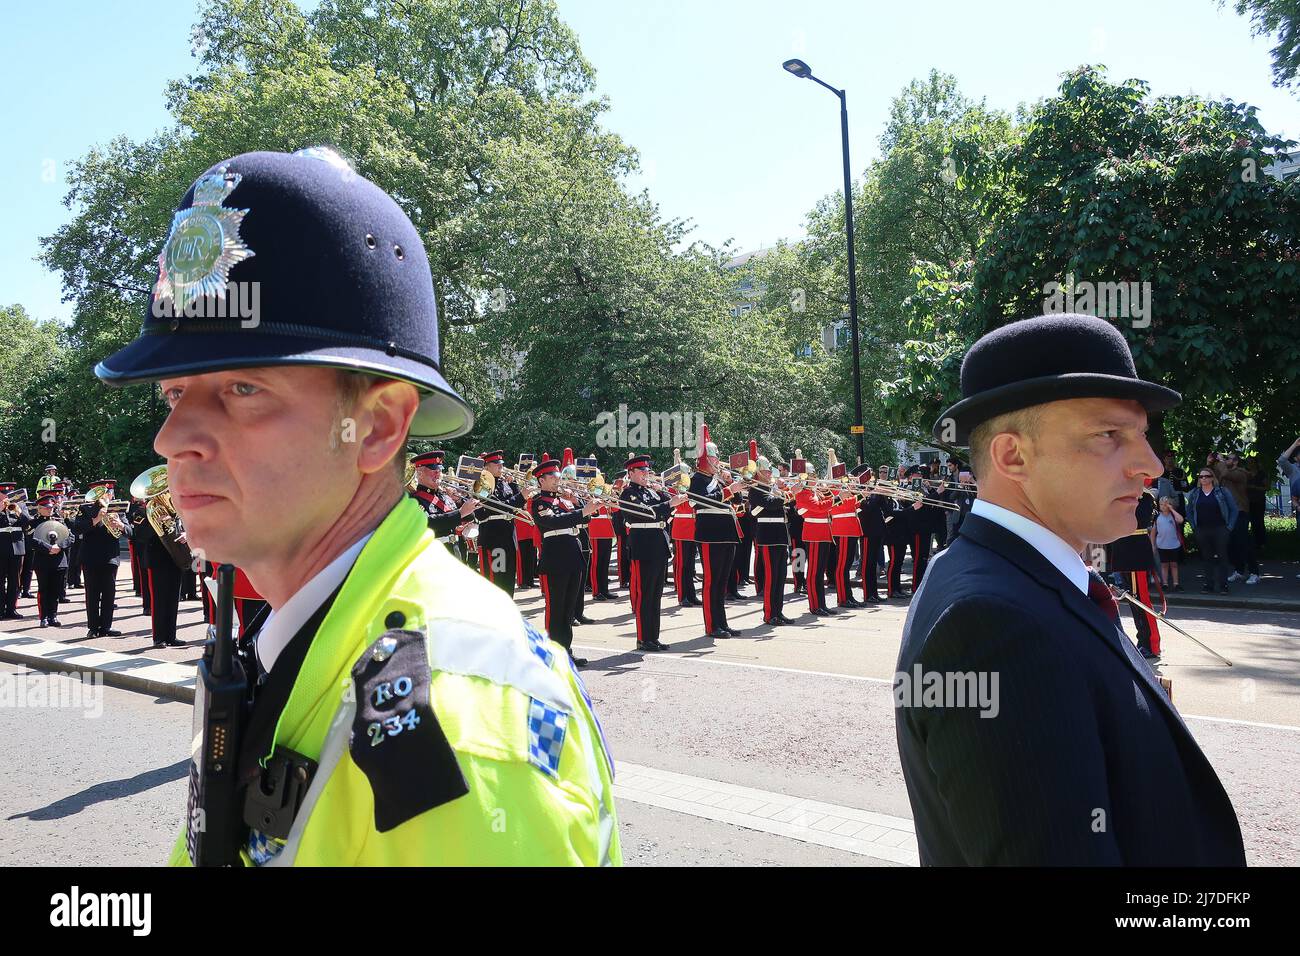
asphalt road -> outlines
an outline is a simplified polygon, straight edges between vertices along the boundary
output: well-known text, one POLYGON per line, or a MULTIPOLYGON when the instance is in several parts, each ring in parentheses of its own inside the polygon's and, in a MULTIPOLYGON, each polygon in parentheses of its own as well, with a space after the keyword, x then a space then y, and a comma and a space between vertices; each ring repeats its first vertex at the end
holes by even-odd
MULTIPOLYGON (((760 610, 753 600, 729 607, 730 622, 746 631, 740 639, 716 642, 702 637, 701 611, 672 608, 666 595, 663 639, 674 646, 669 654, 643 655, 634 651, 629 608, 624 600, 588 603, 586 613, 601 622, 574 630, 578 651, 592 662, 584 675, 616 760, 901 817, 911 817, 895 748, 889 685, 906 607, 900 602, 788 628, 756 627, 760 610)), ((72 709, 0 708, 0 765, 10 769, 0 793, 0 861, 11 863, 153 863, 165 857, 183 810, 190 713, 187 706, 104 687, 101 715, 89 718, 72 709)), ((1186 638, 1167 634, 1163 673, 1173 678, 1175 700, 1216 769, 1238 811, 1251 864, 1300 865, 1300 808, 1293 783, 1300 775, 1300 628, 1283 613, 1186 608, 1170 616, 1235 662, 1229 669, 1186 638)), ((867 864, 864 856, 620 799, 623 848, 628 863, 658 865, 867 864)), ((541 597, 535 589, 518 595, 522 612, 540 623, 541 597)), ((122 651, 128 639, 98 639, 94 642, 122 651)), ((174 659, 194 659, 196 649, 173 650, 174 659)), ((0 665, 0 674, 23 674, 22 669, 0 665)), ((790 602, 789 615, 807 606, 790 602)))

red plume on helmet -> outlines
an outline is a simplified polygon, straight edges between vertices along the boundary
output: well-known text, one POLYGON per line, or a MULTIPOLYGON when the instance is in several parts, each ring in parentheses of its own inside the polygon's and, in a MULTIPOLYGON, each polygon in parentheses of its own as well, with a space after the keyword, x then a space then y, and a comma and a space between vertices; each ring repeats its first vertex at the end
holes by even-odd
POLYGON ((698 447, 697 467, 701 470, 708 470, 708 457, 712 454, 716 454, 716 446, 711 442, 707 423, 701 422, 698 447))
POLYGON ((561 464, 563 468, 575 463, 574 453, 571 447, 565 447, 563 454, 563 458, 561 464))
POLYGON ((752 439, 749 442, 749 459, 752 461, 757 461, 758 457, 758 444, 756 440, 752 439))

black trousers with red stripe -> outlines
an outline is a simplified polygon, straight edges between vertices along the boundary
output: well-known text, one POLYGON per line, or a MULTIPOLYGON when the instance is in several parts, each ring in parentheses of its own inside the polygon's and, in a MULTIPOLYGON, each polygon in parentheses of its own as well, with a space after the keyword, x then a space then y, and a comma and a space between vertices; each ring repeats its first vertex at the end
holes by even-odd
MULTIPOLYGON (((182 571, 170 560, 150 561, 146 575, 146 585, 150 591, 152 637, 153 643, 158 644, 176 639, 177 617, 182 584, 182 571)), ((189 573, 188 567, 184 573, 189 573)))
POLYGON ((516 551, 514 541, 485 544, 480 537, 479 544, 479 570, 482 575, 490 580, 513 598, 516 577, 515 558, 516 551))
POLYGON ((630 563, 627 556, 628 545, 626 535, 618 535, 616 539, 617 545, 617 560, 619 585, 625 588, 630 586, 631 572, 630 563))
POLYGON ((832 570, 838 604, 842 605, 853 597, 852 593, 851 572, 854 561, 857 555, 858 544, 861 539, 853 536, 838 536, 836 540, 835 565, 832 570))
POLYGON ((34 572, 37 582, 38 591, 37 596, 38 608, 41 620, 57 619, 59 599, 63 593, 66 582, 67 569, 63 568, 51 568, 47 569, 42 566, 36 566, 34 572))
POLYGON ((808 563, 806 573, 808 598, 810 611, 825 609, 825 580, 829 565, 833 543, 828 541, 805 541, 808 554, 808 563))
POLYGON ((888 560, 886 596, 891 598, 897 595, 902 595, 901 580, 901 573, 905 548, 905 544, 891 542, 887 544, 888 554, 888 560))
MULTIPOLYGON (((1160 654, 1160 638, 1157 620, 1147 611, 1128 601, 1134 620, 1139 646, 1155 654, 1160 654)), ((1129 574, 1131 592, 1137 599, 1150 606, 1154 606, 1151 599, 1149 574, 1145 572, 1134 572, 1129 574)))
POLYGON ((611 596, 609 588, 609 574, 613 539, 597 538, 592 541, 592 550, 589 565, 589 572, 588 581, 593 597, 603 596, 607 598, 611 596))
POLYGON ((868 537, 862 539, 862 555, 860 563, 862 588, 864 599, 879 597, 877 582, 878 573, 877 548, 877 542, 868 537))
POLYGON ((695 585, 695 566, 697 544, 693 541, 676 540, 674 544, 674 588, 679 603, 688 600, 693 601, 697 600, 695 585))
POLYGON ((919 589, 929 557, 931 542, 931 534, 928 530, 923 532, 914 532, 909 539, 909 546, 912 550, 912 557, 913 565, 911 589, 913 595, 919 589))
POLYGON ((792 568, 795 592, 797 593, 806 589, 806 573, 808 562, 807 545, 801 541, 795 541, 793 545, 790 559, 792 568))
POLYGON ((656 560, 635 559, 630 562, 629 583, 631 604, 636 626, 636 637, 638 644, 658 642, 660 633, 661 603, 667 568, 666 555, 656 560))
POLYGON ((756 553, 754 578, 758 591, 763 596, 765 620, 783 614, 785 583, 788 560, 788 548, 784 545, 766 545, 755 543, 754 548, 756 553))
POLYGON ((535 542, 530 538, 517 540, 516 571, 516 587, 520 589, 533 587, 536 583, 537 567, 537 550, 535 542))
POLYGON ((704 581, 702 597, 705 628, 708 634, 720 628, 725 629, 729 627, 726 616, 725 599, 734 562, 735 543, 725 542, 700 542, 698 546, 701 552, 704 581))
POLYGON ((570 651, 572 646, 572 621, 578 613, 578 603, 583 590, 583 575, 579 572, 566 571, 557 573, 541 573, 539 577, 545 603, 545 628, 550 638, 570 651))

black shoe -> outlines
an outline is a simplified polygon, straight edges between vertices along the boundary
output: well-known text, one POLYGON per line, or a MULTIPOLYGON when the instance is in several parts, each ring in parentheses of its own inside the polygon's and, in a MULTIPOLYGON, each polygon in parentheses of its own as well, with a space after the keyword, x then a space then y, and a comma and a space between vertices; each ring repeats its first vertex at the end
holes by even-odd
POLYGON ((597 623, 594 619, 589 618, 585 616, 580 616, 576 619, 575 623, 589 625, 597 623))
POLYGON ((797 625, 796 621, 782 614, 781 614, 776 617, 780 624, 789 626, 790 625, 797 625))
POLYGON ((1184 589, 1181 584, 1175 584, 1173 587, 1173 591, 1178 592, 1184 592, 1184 589))
POLYGON ((706 634, 705 636, 715 639, 725 639, 730 638, 731 634, 725 629, 719 628, 706 634))
POLYGON ((571 622, 571 626, 579 626, 584 622, 578 618, 574 618, 571 622))
POLYGON ((163 643, 167 646, 178 647, 186 645, 186 642, 174 638, 163 643))
POLYGON ((863 603, 854 598, 849 598, 844 601, 839 603, 837 607, 851 609, 865 606, 863 603))
POLYGON ((1203 584, 1199 590, 1203 593, 1209 593, 1211 590, 1211 586, 1208 584, 1203 584))
POLYGON ((32 599, 33 595, 27 591, 23 591, 20 596, 26 599, 32 599))
POLYGON ((580 669, 585 667, 589 664, 588 659, 570 656, 575 667, 580 669))
POLYGON ((816 616, 822 617, 827 616, 832 616, 827 609, 821 608, 823 609, 817 609, 809 612, 816 616))
POLYGON ((636 644, 636 650, 644 652, 656 652, 663 649, 663 645, 661 645, 656 642, 646 642, 638 641, 636 644))
POLYGON ((100 636, 96 630, 91 629, 86 632, 85 638, 88 639, 94 638, 100 636))
POLYGON ((729 628, 725 628, 732 637, 737 637, 741 636, 742 632, 741 630, 728 627, 729 628))
POLYGON ((768 617, 763 619, 763 623, 766 625, 775 627, 776 626, 780 626, 780 622, 781 623, 777 617, 768 617))
POLYGON ((7 616, 11 619, 22 619, 26 616, 20 613, 15 610, 7 616))
POLYGON ((48 621, 49 626, 56 627, 61 627, 63 623, 56 618, 49 618, 48 621))
POLYGON ((862 606, 866 606, 872 604, 877 604, 882 603, 882 598, 878 595, 868 595, 863 599, 862 606))
POLYGON ((120 630, 112 629, 100 630, 100 636, 109 637, 118 637, 122 636, 122 632, 120 630))
POLYGON ((826 613, 832 616, 836 616, 844 612, 844 608, 840 607, 827 607, 824 609, 826 613))
POLYGON ((41 618, 38 626, 41 628, 45 628, 47 625, 47 621, 45 618, 41 618))
POLYGON ((593 596, 593 601, 603 602, 611 600, 611 596, 606 594, 598 594, 593 596))
POLYGON ((1138 649, 1145 660, 1151 661, 1160 659, 1160 655, 1156 654, 1146 647, 1142 647, 1138 649))

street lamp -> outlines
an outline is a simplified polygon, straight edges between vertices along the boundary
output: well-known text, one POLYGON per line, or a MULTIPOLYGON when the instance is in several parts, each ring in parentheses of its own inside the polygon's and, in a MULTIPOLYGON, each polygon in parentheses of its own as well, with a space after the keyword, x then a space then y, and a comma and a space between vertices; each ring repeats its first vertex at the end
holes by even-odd
POLYGON ((853 431, 857 438, 858 464, 864 463, 865 458, 864 428, 862 417, 862 403, 856 282, 856 275, 847 112, 845 91, 834 87, 817 78, 806 63, 798 59, 789 59, 782 64, 784 69, 795 77, 810 79, 834 93, 840 101, 843 170, 848 261, 849 304, 853 366, 853 385, 855 404, 855 415, 853 431))

